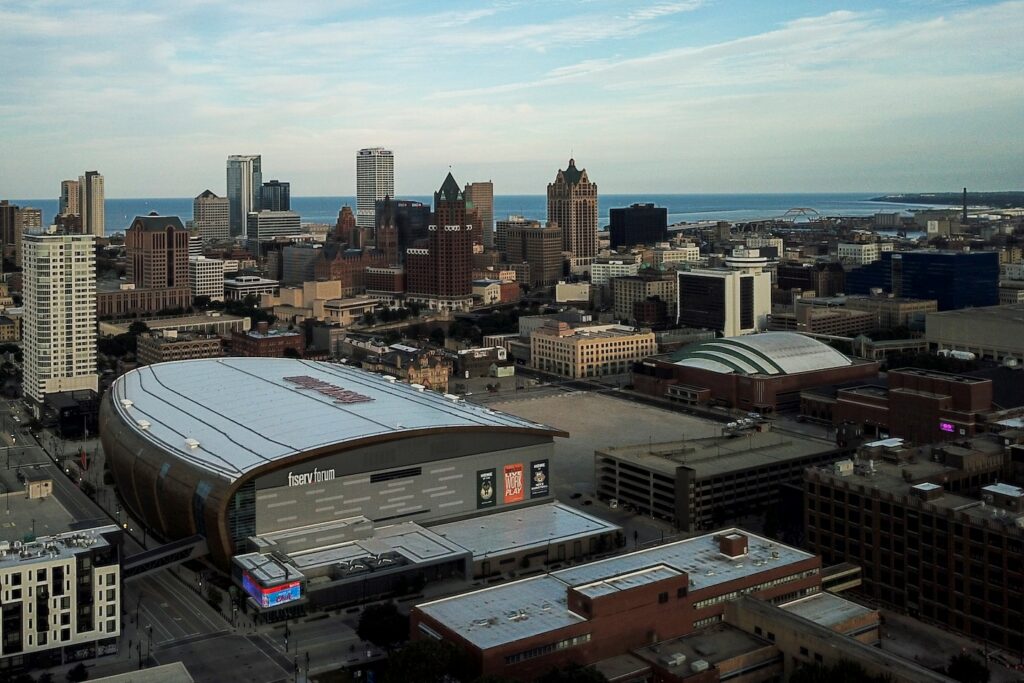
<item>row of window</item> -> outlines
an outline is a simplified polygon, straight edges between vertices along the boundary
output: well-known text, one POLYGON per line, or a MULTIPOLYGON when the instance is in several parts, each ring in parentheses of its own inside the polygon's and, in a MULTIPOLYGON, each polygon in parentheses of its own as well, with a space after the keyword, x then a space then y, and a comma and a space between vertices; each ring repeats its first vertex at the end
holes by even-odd
POLYGON ((773 587, 814 576, 820 571, 816 568, 789 575, 780 578, 767 581, 735 591, 699 601, 694 604, 694 609, 701 609, 713 605, 733 600, 745 594, 763 591, 773 587))
POLYGON ((592 635, 588 633, 582 635, 562 640, 527 650, 511 655, 505 657, 505 664, 508 665, 535 658, 581 645, 590 642, 592 635))

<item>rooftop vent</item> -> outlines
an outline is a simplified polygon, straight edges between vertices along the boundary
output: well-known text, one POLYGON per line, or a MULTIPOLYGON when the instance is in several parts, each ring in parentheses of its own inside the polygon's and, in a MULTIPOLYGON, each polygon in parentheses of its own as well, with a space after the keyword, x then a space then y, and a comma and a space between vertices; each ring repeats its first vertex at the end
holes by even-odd
POLYGON ((192 438, 187 438, 185 441, 185 445, 190 449, 195 449, 199 447, 200 443, 196 440, 192 438))
POLYGON ((138 427, 142 430, 148 430, 152 424, 150 422, 144 419, 137 420, 138 427))
POLYGON ((125 409, 132 407, 133 403, 133 401, 129 399, 121 399, 120 403, 125 409))

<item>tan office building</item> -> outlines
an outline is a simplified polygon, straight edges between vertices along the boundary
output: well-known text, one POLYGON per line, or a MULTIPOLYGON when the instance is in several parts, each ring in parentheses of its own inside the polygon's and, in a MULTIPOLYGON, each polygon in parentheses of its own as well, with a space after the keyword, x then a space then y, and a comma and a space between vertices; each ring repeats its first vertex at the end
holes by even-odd
POLYGON ((629 372, 633 364, 656 352, 657 345, 653 332, 620 325, 605 325, 571 328, 568 323, 551 320, 530 334, 531 356, 531 366, 539 370, 571 378, 595 377, 629 372))

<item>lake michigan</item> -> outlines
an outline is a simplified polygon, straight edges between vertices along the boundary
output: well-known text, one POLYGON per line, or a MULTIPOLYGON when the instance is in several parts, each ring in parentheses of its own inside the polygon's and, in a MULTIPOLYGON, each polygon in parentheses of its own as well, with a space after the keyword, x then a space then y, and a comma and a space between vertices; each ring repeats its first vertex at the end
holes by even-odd
MULTIPOLYGON (((734 222, 780 217, 792 208, 810 208, 826 216, 867 216, 879 212, 908 211, 926 208, 932 205, 912 205, 868 201, 872 198, 886 193, 874 193, 746 194, 612 194, 599 196, 600 224, 604 227, 608 222, 608 209, 649 202, 668 209, 669 223, 723 220, 734 222)), ((192 198, 106 199, 106 234, 125 231, 135 216, 156 212, 162 215, 176 215, 184 222, 192 219, 192 198)), ((350 196, 324 196, 320 197, 291 197, 291 209, 300 214, 303 223, 320 223, 335 224, 341 205, 355 206, 355 198, 350 196)), ((521 215, 528 219, 546 220, 546 197, 542 195, 495 195, 494 219, 500 220, 512 214, 521 215)), ((42 209, 44 226, 51 224, 59 206, 56 199, 10 200, 15 205, 42 209)), ((403 196, 402 198, 431 203, 431 196, 403 196)))

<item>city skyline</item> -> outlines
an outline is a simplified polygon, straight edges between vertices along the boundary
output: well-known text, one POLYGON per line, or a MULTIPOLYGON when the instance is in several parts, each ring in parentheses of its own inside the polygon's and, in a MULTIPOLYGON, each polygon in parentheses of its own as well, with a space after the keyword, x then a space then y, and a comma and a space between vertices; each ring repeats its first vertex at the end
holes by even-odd
POLYGON ((8 5, 0 13, 9 33, 0 50, 9 97, 0 110, 0 124, 10 135, 0 171, 5 196, 56 197, 60 182, 81 168, 98 168, 108 178, 108 197, 194 196, 206 188, 223 192, 223 159, 249 149, 264 156, 301 197, 355 193, 354 151, 379 144, 396 152, 396 195, 428 195, 447 166, 465 180, 493 178, 497 194, 538 194, 571 155, 596 175, 607 193, 941 191, 967 185, 980 190, 1015 189, 1024 173, 1022 143, 1013 131, 1024 113, 1024 79, 1010 46, 1024 20, 1024 3, 857 3, 785 3, 784 7, 746 2, 598 2, 451 4, 443 12, 411 4, 380 10, 366 4, 313 3, 292 9, 269 29, 254 8, 193 2, 151 6, 8 5), (236 53, 240 44, 259 45, 243 60, 236 53), (144 32, 147 41, 123 39, 144 32))

